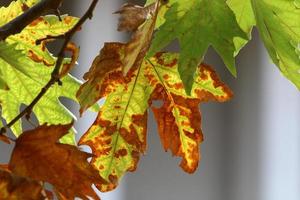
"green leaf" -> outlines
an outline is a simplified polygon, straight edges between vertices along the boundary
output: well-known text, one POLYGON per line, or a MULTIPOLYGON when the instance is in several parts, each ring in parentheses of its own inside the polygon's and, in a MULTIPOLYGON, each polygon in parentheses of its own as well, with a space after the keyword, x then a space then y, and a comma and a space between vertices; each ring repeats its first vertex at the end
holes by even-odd
POLYGON ((179 1, 175 0, 170 0, 166 6, 170 8, 169 9, 164 16, 166 22, 160 26, 154 38, 153 43, 150 49, 150 56, 161 49, 167 46, 171 42, 176 39, 178 39, 180 44, 181 50, 179 61, 179 69, 180 76, 184 83, 186 91, 189 95, 192 87, 194 74, 196 70, 196 66, 202 61, 207 50, 210 45, 217 51, 232 74, 236 75, 234 56, 236 49, 233 40, 237 37, 247 39, 246 34, 242 31, 237 22, 234 14, 228 6, 225 0, 183 0, 179 1))
MULTIPOLYGON (((2 109, 2 115, 7 122, 11 121, 15 117, 19 114, 21 104, 29 105, 48 81, 49 81, 53 67, 45 67, 43 64, 34 62, 19 50, 16 50, 15 45, 10 45, 4 42, 0 42, 0 71, 2 72, 2 76, 8 88, 7 90, 0 89, 0 102, 2 109), (27 74, 21 73, 26 70, 27 74), (18 69, 22 67, 22 71, 18 69)), ((65 124, 69 123, 75 118, 60 102, 58 98, 61 97, 66 97, 70 99, 76 100, 75 95, 81 83, 73 77, 69 75, 62 79, 63 85, 61 86, 56 85, 49 89, 45 96, 37 103, 33 110, 40 124, 48 123, 51 124, 65 124)), ((21 121, 18 121, 12 128, 12 130, 17 137, 22 133, 21 121)))
POLYGON ((237 55, 241 49, 243 47, 247 44, 250 39, 251 41, 251 32, 253 27, 256 23, 254 14, 252 8, 251 1, 246 0, 242 1, 238 0, 227 0, 227 3, 234 13, 236 17, 236 19, 242 30, 246 33, 247 33, 248 38, 247 40, 242 38, 234 38, 234 42, 236 49, 235 55, 237 55))
POLYGON ((205 65, 196 68, 195 78, 190 97, 186 93, 178 72, 178 54, 161 53, 144 61, 138 68, 130 70, 125 78, 122 74, 122 55, 124 44, 116 43, 107 43, 95 60, 90 70, 86 75, 87 82, 82 85, 79 91, 78 96, 81 106, 84 110, 94 102, 101 98, 105 98, 105 102, 100 111, 94 123, 80 140, 79 144, 90 146, 95 156, 91 162, 103 178, 107 180, 108 184, 96 185, 100 190, 104 192, 112 190, 117 186, 118 182, 127 171, 135 171, 140 155, 144 153, 146 149, 147 111, 153 100, 162 100, 164 103, 161 108, 153 108, 158 124, 160 136, 165 150, 171 150, 174 155, 182 157, 182 161, 180 165, 186 172, 192 173, 197 169, 198 163, 200 157, 198 149, 199 145, 202 140, 202 132, 200 127, 201 121, 200 113, 198 110, 199 103, 213 100, 221 102, 231 99, 232 94, 228 87, 221 83, 213 70, 205 65), (84 97, 88 91, 93 98, 87 101, 84 97), (115 60, 115 65, 111 65, 112 59, 115 60))
MULTIPOLYGON (((8 122, 18 115, 22 104, 29 105, 35 97, 50 79, 51 75, 56 59, 47 49, 44 42, 40 45, 36 45, 36 40, 44 38, 49 35, 54 36, 63 34, 72 28, 78 20, 77 18, 68 16, 62 16, 63 21, 59 21, 58 16, 46 16, 38 18, 34 21, 18 34, 8 37, 4 42, 0 42, 0 86, 2 114, 6 121, 8 122)), ((33 110, 40 124, 48 123, 53 124, 66 124, 71 122, 74 118, 73 114, 64 107, 59 101, 58 97, 65 97, 76 100, 75 95, 81 83, 69 74, 62 79, 63 85, 62 87, 56 85, 52 87, 34 108, 33 110)), ((39 0, 13 0, 9 6, 0 8, 0 25, 4 25, 14 18, 23 13, 25 9, 34 5, 39 0)), ((11 128, 16 136, 20 135, 22 131, 21 121, 19 121, 11 128)), ((74 143, 74 131, 62 139, 62 143, 74 143)), ((64 59, 63 63, 69 63, 71 59, 64 59)))
MULTIPOLYGON (((44 38, 50 35, 55 36, 63 34, 72 28, 77 22, 78 18, 65 15, 61 16, 62 20, 61 22, 58 17, 54 15, 49 15, 40 17, 34 21, 24 29, 21 33, 10 36, 5 40, 10 44, 17 44, 17 49, 24 50, 25 54, 28 54, 34 61, 38 62, 42 62, 48 66, 54 65, 56 60, 47 49, 44 42, 36 46, 36 41, 44 38)), ((6 8, 1 8, 1 14, 0 25, 7 23, 12 19, 23 13, 23 4, 26 3, 26 5, 33 5, 36 1, 31 0, 29 1, 23 1, 14 1, 6 8)))
POLYGON ((300 89, 300 60, 299 56, 300 32, 300 9, 296 6, 299 1, 291 0, 251 0, 252 4, 261 38, 262 38, 272 60, 279 68, 283 74, 285 76, 290 80, 300 89))
POLYGON ((300 8, 300 0, 295 0, 294 3, 297 8, 300 8))
POLYGON ((23 13, 24 6, 25 7, 30 7, 40 1, 38 0, 15 0, 17 1, 12 1, 8 7, 0 7, 0 26, 2 26, 10 21, 16 17, 23 13))

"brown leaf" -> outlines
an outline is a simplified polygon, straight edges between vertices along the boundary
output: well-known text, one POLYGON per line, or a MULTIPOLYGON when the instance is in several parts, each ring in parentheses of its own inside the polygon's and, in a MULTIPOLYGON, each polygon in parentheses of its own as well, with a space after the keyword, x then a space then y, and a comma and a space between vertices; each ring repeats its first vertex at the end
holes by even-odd
MULTIPOLYGON (((199 145, 203 140, 201 125, 201 117, 199 109, 199 104, 209 101, 214 101, 223 102, 229 100, 232 96, 231 90, 223 83, 219 79, 217 75, 209 66, 202 64, 198 67, 195 75, 193 87, 191 95, 187 95, 184 88, 183 83, 178 72, 178 61, 179 55, 172 53, 160 53, 155 56, 144 60, 143 64, 139 68, 130 70, 126 77, 122 76, 122 72, 119 68, 107 74, 98 85, 87 82, 82 87, 93 88, 93 90, 99 98, 105 98, 105 102, 102 107, 94 123, 82 137, 79 142, 80 145, 89 145, 96 156, 91 161, 92 165, 99 170, 100 175, 107 181, 107 184, 96 185, 101 191, 106 192, 115 188, 125 173, 134 171, 137 167, 140 155, 145 152, 147 144, 147 123, 148 109, 151 105, 153 100, 162 100, 164 105, 160 108, 152 107, 158 123, 158 128, 162 143, 166 151, 170 149, 174 156, 179 156, 183 158, 180 165, 186 172, 191 173, 196 170, 200 158, 199 145)), ((90 73, 90 78, 92 79, 95 74, 90 73)), ((80 103, 85 99, 79 99, 80 103)))
POLYGON ((134 31, 131 41, 128 42, 125 47, 123 63, 123 74, 126 75, 131 68, 137 68, 141 65, 146 54, 150 46, 155 26, 158 13, 160 6, 160 1, 158 0, 156 2, 146 7, 141 7, 136 5, 130 4, 125 4, 120 10, 116 12, 121 14, 120 22, 119 25, 118 30, 134 31))
POLYGON ((143 24, 146 20, 150 12, 152 12, 155 8, 155 4, 152 4, 146 7, 142 7, 131 3, 127 3, 123 5, 120 10, 116 11, 115 14, 119 14, 121 15, 119 20, 118 31, 125 31, 132 32, 137 30, 139 26, 143 24))
POLYGON ((49 126, 45 125, 39 127, 33 130, 25 132, 17 139, 15 148, 13 152, 9 165, 10 170, 19 176, 29 177, 37 181, 48 182, 54 186, 56 190, 60 193, 67 199, 74 199, 75 197, 79 197, 83 199, 88 199, 88 197, 92 197, 94 199, 99 199, 91 187, 92 183, 100 183, 105 181, 99 176, 97 171, 89 164, 87 160, 92 155, 81 151, 77 147, 65 144, 58 143, 58 140, 67 133, 72 126, 72 124, 68 125, 53 125, 49 126))
POLYGON ((0 199, 3 200, 42 200, 46 198, 42 195, 43 190, 42 185, 36 181, 14 175, 8 170, 4 168, 0 167, 0 199))

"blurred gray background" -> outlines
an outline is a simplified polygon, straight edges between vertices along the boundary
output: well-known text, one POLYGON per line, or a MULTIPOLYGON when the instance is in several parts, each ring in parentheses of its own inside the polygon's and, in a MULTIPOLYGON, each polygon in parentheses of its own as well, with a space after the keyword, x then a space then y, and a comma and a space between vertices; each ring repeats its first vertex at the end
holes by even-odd
MULTIPOLYGON (((101 194, 103 200, 207 200, 300 200, 300 126, 299 120, 300 112, 300 93, 291 83, 282 76, 276 66, 271 63, 256 30, 254 30, 253 39, 241 52, 237 58, 238 78, 234 79, 226 69, 218 55, 211 48, 205 58, 205 62, 214 66, 223 81, 231 87, 235 94, 234 98, 229 102, 221 104, 215 103, 206 103, 201 105, 203 131, 205 135, 205 141, 201 146, 202 158, 199 169, 194 175, 185 174, 178 166, 180 160, 163 151, 157 132, 157 127, 151 113, 149 118, 148 143, 148 153, 141 159, 138 169, 135 173, 129 173, 122 181, 119 188, 111 193, 101 194)), ((126 41, 128 36, 116 31, 118 16, 112 15, 124 2, 123 0, 102 0, 97 7, 93 20, 86 23, 81 31, 75 38, 81 49, 81 53, 78 66, 74 73, 77 77, 81 78, 84 72, 88 70, 93 60, 106 41, 126 41)), ((88 6, 88 1, 72 0, 65 0, 65 11, 77 16, 81 16, 88 6)), ((87 113, 75 124, 79 133, 84 133, 94 120, 96 113, 87 113)), ((8 158, 9 146, 1 144, 0 158, 5 162, 8 158)), ((73 104, 74 112, 78 113, 78 106, 73 104)), ((137 2, 142 5, 143 1, 137 2)))

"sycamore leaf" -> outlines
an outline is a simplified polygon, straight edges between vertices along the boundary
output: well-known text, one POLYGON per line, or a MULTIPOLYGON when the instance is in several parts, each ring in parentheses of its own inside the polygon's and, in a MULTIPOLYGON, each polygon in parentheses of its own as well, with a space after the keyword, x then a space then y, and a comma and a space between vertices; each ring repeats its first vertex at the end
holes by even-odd
POLYGON ((157 15, 159 10, 160 4, 159 0, 156 0, 156 2, 146 7, 141 7, 131 4, 125 4, 120 10, 116 12, 121 14, 120 22, 119 25, 118 30, 134 31, 132 38, 124 47, 124 56, 122 60, 123 64, 123 72, 125 76, 131 68, 138 68, 141 64, 149 48, 155 26, 157 15), (135 20, 131 20, 134 18, 135 20))
POLYGON ((162 143, 166 151, 170 149, 173 155, 183 157, 180 165, 187 173, 193 173, 197 168, 200 156, 199 155, 199 145, 203 138, 201 128, 201 116, 199 110, 199 105, 201 102, 214 101, 223 102, 229 100, 233 94, 230 89, 220 81, 216 73, 208 66, 204 64, 197 68, 195 76, 195 80, 192 87, 191 96, 186 95, 183 84, 177 71, 177 62, 178 56, 170 54, 159 54, 147 61, 151 64, 152 68, 148 68, 147 77, 149 77, 150 81, 156 88, 152 95, 152 100, 163 100, 163 106, 159 108, 152 107, 156 120, 157 120, 159 132, 162 143))
POLYGON ((16 17, 18 16, 30 7, 40 1, 38 0, 17 0, 15 1, 11 1, 10 5, 7 7, 0 7, 1 18, 0 19, 0 26, 1 26, 12 20, 16 17))
POLYGON ((300 8, 296 6, 298 5, 296 0, 247 0, 251 1, 260 35, 263 40, 266 47, 272 60, 279 68, 284 75, 290 80, 299 88, 300 88, 300 28, 300 8))
POLYGON ((53 15, 41 17, 34 21, 28 26, 20 33, 9 37, 5 40, 10 44, 17 43, 17 49, 23 50, 28 54, 30 58, 37 62, 43 62, 47 66, 51 66, 55 64, 56 60, 47 49, 45 45, 46 45, 46 41, 45 41, 38 45, 36 45, 36 41, 44 38, 49 35, 54 36, 60 35, 66 32, 74 26, 78 20, 77 18, 69 16, 62 16, 62 21, 59 21, 58 17, 53 15))
MULTIPOLYGON (((131 70, 125 78, 122 74, 121 68, 115 70, 103 79, 101 79, 98 86, 91 82, 88 82, 82 86, 82 90, 95 86, 94 91, 99 98, 106 98, 105 104, 102 107, 95 122, 90 128, 88 132, 82 137, 79 143, 81 145, 86 144, 90 146, 97 157, 93 158, 92 163, 99 171, 101 176, 107 180, 109 184, 96 185, 103 192, 113 190, 117 185, 118 181, 126 171, 134 171, 139 158, 139 154, 145 151, 146 147, 146 131, 148 100, 152 92, 153 88, 149 86, 147 79, 143 74, 145 65, 141 65, 137 70, 131 70)), ((84 106, 84 102, 79 99, 80 103, 84 106)), ((97 75, 90 71, 91 75, 97 75)))
POLYGON ((236 17, 236 19, 242 30, 248 35, 248 39, 247 40, 242 38, 234 38, 234 42, 236 49, 235 55, 237 55, 241 48, 247 44, 247 43, 251 38, 251 32, 253 27, 256 23, 254 14, 252 8, 251 1, 246 0, 242 1, 238 0, 227 0, 227 3, 234 13, 236 17))
MULTIPOLYGON (((44 44, 36 45, 36 40, 44 38, 49 35, 53 36, 62 34, 70 30, 79 19, 68 16, 63 16, 61 21, 55 16, 45 16, 37 19, 18 34, 8 37, 4 42, 0 42, 0 77, 3 87, 0 87, 0 102, 2 109, 2 113, 4 118, 7 122, 12 120, 20 111, 21 104, 29 105, 35 97, 49 80, 56 60, 45 47, 44 44)), ((63 87, 53 86, 34 108, 33 111, 41 124, 46 122, 54 124, 70 123, 75 117, 62 105, 58 99, 60 97, 65 97, 76 100, 75 95, 79 87, 80 82, 71 76, 67 74, 74 64, 78 55, 77 49, 73 47, 65 50, 72 50, 72 59, 64 59, 62 70, 60 75, 66 77, 62 78, 63 87)), ((1 14, 0 25, 5 24, 38 1, 34 0, 18 0, 13 2, 7 7, 1 7, 1 14)), ((22 131, 21 121, 19 121, 11 128, 16 136, 20 135, 22 131)), ((74 143, 74 135, 70 134, 62 140, 66 143, 74 143)))
POLYGON ((97 57, 95 58, 89 71, 83 77, 87 82, 85 83, 85 87, 80 87, 77 93, 77 97, 79 101, 81 106, 80 111, 81 115, 87 108, 96 103, 101 97, 101 94, 98 92, 101 87, 103 80, 107 73, 111 72, 117 69, 122 67, 122 62, 120 58, 122 57, 121 53, 124 49, 124 44, 120 43, 105 43, 104 46, 97 57))
POLYGON ((36 182, 38 181, 31 180, 27 178, 20 177, 11 173, 9 170, 4 169, 0 166, 0 199, 5 200, 19 200, 23 199, 30 200, 44 200, 45 198, 42 193, 43 189, 40 183, 36 182))
POLYGON ((300 8, 300 0, 295 0, 294 3, 297 8, 300 8))
POLYGON ((99 199, 91 187, 92 183, 100 183, 105 181, 99 176, 97 171, 89 164, 87 160, 92 155, 81 151, 77 147, 70 145, 58 143, 58 140, 67 133, 72 126, 72 124, 67 125, 54 125, 50 126, 44 125, 33 130, 24 132, 16 141, 16 145, 13 151, 9 165, 9 169, 16 175, 30 178, 37 181, 47 182, 53 185, 56 191, 58 192, 67 199, 74 199, 75 197, 79 197, 83 199, 88 199, 88 197, 92 197, 94 199, 99 199))
MULTIPOLYGON (((2 77, 5 81, 8 87, 5 91, 0 89, 0 104, 2 108, 2 116, 7 121, 11 121, 20 111, 20 107, 22 104, 29 105, 36 96, 48 81, 51 77, 52 67, 46 67, 41 63, 34 62, 20 51, 15 49, 15 45, 10 45, 4 42, 0 42, 0 70, 2 73, 2 77), (18 68, 22 68, 27 74, 22 73, 18 68)), ((79 87, 79 82, 69 74, 62 79, 63 84, 62 86, 54 85, 42 98, 33 109, 38 121, 42 124, 47 122, 53 124, 70 123, 75 118, 60 102, 58 98, 61 97, 66 97, 70 99, 76 100, 75 94, 79 87)), ((18 121, 12 128, 12 130, 17 137, 22 133, 21 121, 18 121)), ((73 136, 71 135, 66 137, 64 142, 73 143, 73 136)))
POLYGON ((217 51, 232 74, 236 75, 234 56, 236 50, 233 39, 237 37, 247 39, 246 34, 242 31, 237 22, 234 14, 228 6, 225 0, 183 0, 179 1, 175 0, 169 0, 169 2, 164 6, 169 8, 164 14, 165 21, 158 29, 153 40, 152 45, 150 49, 149 56, 165 47, 171 42, 176 39, 178 39, 180 44, 181 50, 179 61, 179 73, 188 94, 191 92, 194 74, 196 70, 196 66, 202 61, 207 50, 210 45, 217 51))
MULTIPOLYGON (((62 21, 59 21, 58 17, 53 15, 45 16, 39 18, 34 21, 24 29, 21 33, 10 36, 5 40, 10 44, 17 43, 17 48, 22 50, 31 57, 34 61, 41 62, 48 66, 54 65, 55 59, 48 51, 45 46, 45 42, 43 42, 39 45, 36 45, 36 40, 44 38, 49 35, 54 36, 60 35, 66 32, 73 27, 78 20, 77 18, 69 16, 62 16, 62 21)), ((2 6, 0 14, 1 12, 0 26, 1 26, 7 23, 12 19, 23 13, 24 10, 24 5, 26 5, 25 7, 29 7, 38 1, 36 0, 25 1, 18 0, 16 1, 12 1, 10 5, 6 8, 2 6)))
MULTIPOLYGON (((123 176, 126 171, 135 171, 140 154, 145 152, 146 146, 147 116, 147 111, 153 100, 160 99, 164 101, 163 108, 153 108, 155 114, 158 121, 160 135, 165 149, 171 149, 173 154, 183 158, 181 166, 184 170, 191 173, 197 168, 199 157, 198 148, 199 144, 202 140, 202 133, 200 127, 201 118, 198 109, 199 103, 210 100, 225 101, 231 98, 232 93, 225 85, 220 82, 216 75, 211 69, 204 65, 198 68, 192 91, 192 96, 186 95, 183 84, 177 71, 178 65, 177 66, 178 54, 159 54, 155 57, 145 60, 139 68, 130 70, 126 77, 122 76, 121 66, 117 69, 113 71, 107 71, 106 76, 101 78, 99 84, 89 81, 82 85, 81 89, 90 88, 96 88, 92 91, 97 93, 97 98, 105 98, 105 102, 101 109, 95 122, 80 140, 79 145, 87 145, 91 147, 96 157, 92 159, 92 163, 99 171, 100 175, 108 181, 108 184, 96 185, 102 191, 108 191, 116 187, 119 179, 123 176)), ((93 67, 90 72, 90 80, 97 81, 97 77, 93 77, 93 67)), ((79 99, 81 106, 85 107, 83 99, 79 99)))

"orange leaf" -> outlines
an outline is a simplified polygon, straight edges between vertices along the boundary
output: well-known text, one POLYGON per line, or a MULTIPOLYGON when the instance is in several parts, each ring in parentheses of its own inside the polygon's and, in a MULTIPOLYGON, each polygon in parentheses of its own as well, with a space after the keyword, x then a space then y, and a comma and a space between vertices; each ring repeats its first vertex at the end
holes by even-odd
MULTIPOLYGON (((136 169, 140 154, 144 153, 146 149, 146 137, 148 109, 153 100, 162 100, 164 105, 160 108, 152 108, 158 123, 159 133, 164 147, 166 151, 170 149, 174 155, 182 157, 181 167, 187 172, 191 173, 196 170, 200 158, 199 145, 203 139, 201 128, 201 118, 199 108, 200 103, 208 101, 214 101, 223 102, 229 100, 232 96, 231 90, 224 84, 219 79, 214 71, 208 66, 203 64, 198 67, 195 76, 191 95, 186 94, 182 81, 178 72, 178 54, 172 53, 160 53, 153 57, 148 59, 144 59, 140 67, 131 69, 126 77, 122 76, 122 72, 120 68, 107 73, 98 84, 89 82, 85 83, 82 88, 92 88, 98 98, 105 98, 105 102, 93 124, 80 140, 79 145, 87 145, 91 147, 95 156, 91 162, 94 167, 98 169, 100 174, 109 183, 96 186, 102 191, 108 191, 113 189, 117 186, 118 182, 127 171, 133 171, 136 169)), ((92 74, 93 68, 90 71, 90 80, 97 80, 97 74, 92 74)), ((78 99, 83 102, 84 107, 84 99, 78 99)))
POLYGON ((90 69, 84 76, 84 79, 88 81, 82 85, 78 91, 76 95, 81 105, 80 112, 81 114, 88 108, 97 102, 101 97, 101 93, 97 91, 99 91, 103 82, 105 76, 109 73, 117 69, 121 69, 122 65, 121 57, 122 57, 121 53, 124 48, 124 44, 120 43, 106 43, 102 49, 99 54, 94 60, 90 69))
POLYGON ((58 143, 58 140, 67 133, 72 126, 72 124, 68 125, 53 125, 49 126, 45 125, 39 127, 33 130, 25 132, 18 138, 9 164, 9 167, 13 173, 19 176, 28 177, 38 181, 48 182, 54 186, 56 190, 68 199, 74 199, 75 197, 79 197, 83 199, 88 199, 88 197, 92 197, 94 199, 99 199, 91 187, 93 183, 105 182, 99 175, 97 171, 89 164, 87 160, 92 155, 81 151, 77 147, 65 144, 58 143))
POLYGON ((0 199, 5 200, 19 200, 17 199, 23 200, 21 199, 28 200, 42 200, 46 198, 42 195, 43 190, 42 185, 36 181, 14 175, 9 170, 2 166, 0 166, 0 199))

